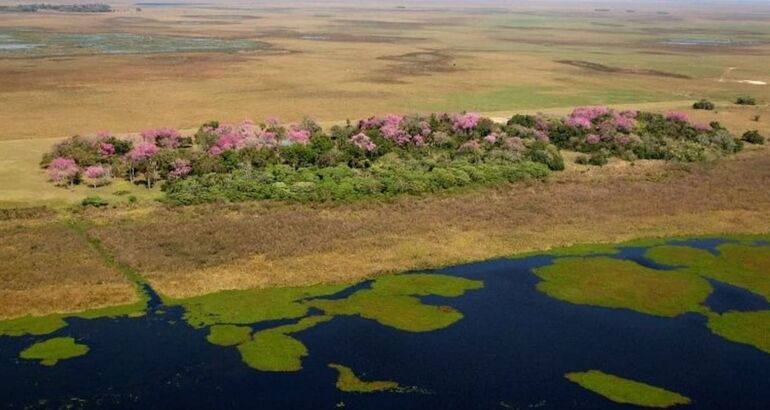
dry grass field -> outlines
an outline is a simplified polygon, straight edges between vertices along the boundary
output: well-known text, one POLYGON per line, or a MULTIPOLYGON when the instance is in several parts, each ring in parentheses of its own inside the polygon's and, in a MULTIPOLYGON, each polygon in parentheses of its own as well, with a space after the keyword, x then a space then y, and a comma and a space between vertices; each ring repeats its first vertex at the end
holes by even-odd
POLYGON ((560 116, 574 105, 601 104, 657 111, 686 110, 699 121, 720 121, 736 134, 751 129, 770 132, 770 74, 770 6, 757 4, 732 7, 649 2, 634 8, 577 2, 568 9, 549 2, 526 5, 420 3, 404 7, 394 3, 286 3, 279 7, 249 2, 214 8, 204 4, 137 8, 131 3, 117 4, 115 13, 87 15, 46 12, 30 14, 0 13, 0 40, 43 45, 20 50, 0 49, 0 209, 43 205, 59 210, 53 217, 0 221, 0 318, 79 310, 129 302, 136 297, 130 283, 58 219, 80 217, 94 224, 87 231, 121 262, 133 267, 164 295, 182 297, 226 289, 355 280, 385 272, 431 267, 577 243, 612 242, 646 236, 770 232, 770 151, 760 148, 712 163, 686 166, 653 162, 614 162, 600 169, 574 165, 545 182, 427 197, 405 197, 382 203, 296 205, 259 203, 168 208, 152 202, 162 193, 122 181, 100 188, 53 188, 38 165, 42 154, 60 137, 103 130, 126 133, 163 125, 189 130, 208 120, 236 121, 277 116, 288 122, 308 116, 326 124, 373 114, 472 110, 503 119, 515 112, 544 112, 560 116), (119 206, 101 211, 70 210, 71 205, 94 193, 119 206), (708 98, 718 103, 716 111, 690 111, 693 100, 708 98), (754 96, 759 104, 752 108, 731 103, 740 95, 754 96), (139 203, 124 206, 132 195, 139 203))

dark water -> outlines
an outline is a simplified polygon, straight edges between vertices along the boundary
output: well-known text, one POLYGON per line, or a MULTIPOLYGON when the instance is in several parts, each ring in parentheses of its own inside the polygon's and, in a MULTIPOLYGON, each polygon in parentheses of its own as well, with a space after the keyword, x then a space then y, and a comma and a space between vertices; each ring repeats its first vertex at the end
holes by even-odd
MULTIPOLYGON (((596 369, 670 389, 691 398, 693 409, 770 409, 770 356, 752 347, 727 341, 710 333, 702 316, 691 313, 674 318, 659 318, 630 311, 568 304, 536 291, 537 279, 530 269, 551 263, 552 257, 540 256, 517 260, 497 260, 442 269, 443 273, 483 280, 486 287, 457 298, 423 297, 425 303, 452 305, 466 317, 448 328, 433 332, 417 333, 402 332, 359 317, 339 317, 295 335, 310 351, 299 373, 271 373, 255 371, 241 362, 237 349, 219 347, 206 342, 207 330, 193 330, 181 320, 181 309, 161 306, 155 298, 146 317, 90 320, 73 319, 54 336, 71 336, 91 347, 87 356, 63 361, 51 368, 17 358, 19 352, 40 337, 0 338, 0 401, 8 408, 38 407, 137 408, 190 409, 196 408, 311 409, 434 409, 569 408, 596 409, 624 408, 563 379, 566 372, 596 369), (336 371, 327 367, 328 362, 346 364, 365 380, 394 380, 405 386, 418 386, 424 393, 348 394, 335 389, 336 371)), ((749 292, 715 282, 715 292, 706 303, 715 310, 768 308, 749 292)), ((644 248, 626 248, 617 256, 658 267, 643 258, 644 248)), ((713 249, 718 242, 687 242, 691 246, 713 249)))

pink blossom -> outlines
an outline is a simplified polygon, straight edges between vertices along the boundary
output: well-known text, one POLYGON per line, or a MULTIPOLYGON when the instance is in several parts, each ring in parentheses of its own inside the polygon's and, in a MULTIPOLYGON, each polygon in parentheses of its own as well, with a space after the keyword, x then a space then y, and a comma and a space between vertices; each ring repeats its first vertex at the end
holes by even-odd
POLYGON ((584 107, 576 107, 570 115, 570 117, 577 117, 586 118, 590 121, 592 121, 599 117, 606 115, 610 113, 610 108, 603 106, 588 106, 584 107))
POLYGON ((628 132, 632 130, 636 127, 636 122, 634 117, 625 116, 621 113, 613 112, 612 123, 617 129, 628 132))
POLYGON ((47 169, 48 178, 57 184, 71 184, 73 181, 80 171, 76 163, 73 159, 61 157, 57 157, 50 162, 47 169))
POLYGON ((416 136, 412 136, 412 141, 416 147, 421 147, 425 145, 425 138, 421 135, 414 135, 416 136))
POLYGON ((585 117, 568 117, 565 122, 567 126, 575 128, 581 128, 586 129, 591 127, 592 123, 590 119, 585 117))
POLYGON ((698 123, 694 125, 694 127, 695 129, 702 132, 708 132, 713 130, 710 124, 700 123, 698 123))
POLYGON ((115 148, 112 144, 103 142, 99 143, 99 154, 104 157, 110 157, 114 155, 115 153, 115 148))
POLYGON ((600 142, 601 138, 599 135, 595 134, 591 134, 587 136, 586 141, 589 144, 596 144, 600 142))
POLYGON ((175 148, 179 146, 181 135, 177 129, 166 127, 145 130, 141 132, 141 136, 144 142, 155 144, 164 148, 175 148))
POLYGON ((432 130, 429 123, 425 121, 421 121, 419 124, 420 130, 420 134, 424 137, 428 137, 432 132, 432 130))
POLYGON ((455 131, 465 131, 470 130, 476 127, 481 117, 478 113, 467 113, 463 114, 458 114, 453 117, 453 127, 455 131))
POLYGON ((159 150, 157 146, 151 143, 147 142, 143 142, 136 145, 127 155, 130 160, 135 162, 145 160, 151 158, 157 154, 159 150))
POLYGON ((498 136, 496 133, 491 133, 483 138, 484 141, 488 143, 493 145, 497 142, 498 136))
POLYGON ((550 138, 546 132, 540 130, 536 130, 534 133, 536 138, 541 141, 545 143, 550 143, 550 138))
POLYGON ((175 159, 172 165, 172 169, 169 173, 169 177, 174 179, 178 179, 183 178, 190 174, 192 168, 189 161, 184 159, 175 159))
POLYGON ((637 115, 638 115, 638 111, 634 110, 625 110, 620 112, 620 115, 625 118, 632 119, 636 119, 637 115))
POLYGON ((366 134, 362 133, 357 133, 359 134, 354 135, 350 138, 350 142, 357 147, 362 150, 366 152, 371 152, 376 149, 376 145, 366 134))
POLYGON ((287 137, 289 141, 303 145, 308 144, 310 139, 310 132, 309 130, 293 127, 287 132, 287 137))
POLYGON ((100 165, 95 165, 87 167, 84 171, 84 174, 87 178, 92 179, 97 179, 104 178, 107 174, 107 169, 100 165))
POLYGON ((626 135, 623 134, 619 134, 614 137, 615 138, 615 142, 620 145, 626 145, 630 142, 630 138, 626 135))
POLYGON ((670 121, 673 121, 688 122, 688 114, 684 112, 670 112, 666 115, 666 119, 670 121))

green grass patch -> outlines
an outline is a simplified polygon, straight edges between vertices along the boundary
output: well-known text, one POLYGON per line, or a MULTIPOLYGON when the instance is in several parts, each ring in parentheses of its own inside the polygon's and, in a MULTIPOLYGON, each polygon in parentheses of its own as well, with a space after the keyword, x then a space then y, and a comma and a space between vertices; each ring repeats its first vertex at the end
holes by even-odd
POLYGON ((169 304, 182 306, 186 311, 184 317, 189 324, 196 328, 218 324, 248 324, 270 320, 299 318, 307 315, 308 308, 306 304, 300 303, 303 299, 334 294, 351 285, 321 285, 319 286, 238 290, 226 291, 195 297, 168 301, 169 304))
POLYGON ((726 283, 746 289, 761 295, 770 300, 770 247, 750 246, 740 244, 727 243, 717 246, 720 255, 715 255, 705 250, 684 246, 663 246, 655 247, 647 251, 646 257, 658 263, 679 267, 681 271, 705 276, 726 283))
POLYGON ((69 359, 85 355, 89 350, 88 346, 76 343, 72 337, 58 337, 34 344, 20 353, 20 358, 28 360, 40 360, 42 365, 51 366, 55 365, 58 361, 69 359))
POLYGON ((564 376, 569 380, 614 402, 654 408, 665 408, 677 405, 690 403, 690 399, 680 394, 666 390, 662 388, 604 373, 598 370, 590 370, 586 372, 578 372, 568 373, 564 376))
POLYGON ((674 271, 664 271, 648 268, 631 261, 622 260, 605 257, 565 258, 556 260, 553 264, 535 269, 536 275, 543 280, 536 288, 552 297, 572 303, 614 308, 625 308, 652 315, 671 317, 688 312, 699 312, 703 310, 702 304, 713 289, 705 279, 690 273, 674 271))
POLYGON ((234 346, 245 342, 249 340, 251 336, 251 331, 250 327, 230 325, 214 325, 209 329, 209 333, 207 339, 210 343, 221 346, 234 346))
POLYGON ((252 335, 251 340, 238 345, 238 349, 241 354, 242 359, 248 366, 261 371, 288 372, 302 370, 302 358, 308 355, 307 347, 300 341, 290 336, 290 334, 302 331, 333 318, 329 316, 312 316, 303 319, 296 323, 256 332, 252 335))
POLYGON ((715 314, 709 315, 708 322, 708 327, 713 333, 731 341, 751 345, 766 353, 770 353, 770 311, 740 312, 731 311, 720 315, 715 314))
POLYGON ((389 381, 364 381, 357 377, 351 368, 338 364, 333 363, 328 365, 328 367, 335 369, 339 374, 336 384, 336 386, 339 390, 344 392, 367 393, 387 391, 396 389, 400 386, 397 382, 389 381))
POLYGON ((68 325, 63 319, 61 315, 49 315, 40 317, 27 316, 20 318, 0 321, 0 336, 44 335, 52 333, 68 325))
POLYGON ((455 297, 462 295, 465 291, 482 288, 483 282, 443 275, 416 274, 414 275, 403 275, 387 276, 376 280, 369 289, 357 291, 345 299, 329 300, 318 299, 304 302, 309 306, 323 310, 327 315, 357 315, 400 330, 415 332, 423 332, 441 329, 449 326, 462 318, 462 313, 449 306, 439 306, 423 304, 417 296, 434 295, 455 297))

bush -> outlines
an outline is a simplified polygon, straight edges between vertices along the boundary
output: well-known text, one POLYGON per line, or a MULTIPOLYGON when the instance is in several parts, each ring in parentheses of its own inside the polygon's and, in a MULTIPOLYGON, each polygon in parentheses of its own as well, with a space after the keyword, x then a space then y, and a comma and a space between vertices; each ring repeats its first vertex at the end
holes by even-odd
POLYGON ((103 207, 108 205, 108 202, 102 198, 98 196, 91 196, 84 198, 80 204, 84 207, 88 207, 90 206, 98 208, 103 207))
POLYGON ((756 105, 756 101, 753 97, 747 96, 741 96, 736 99, 736 104, 741 105, 756 105))
POLYGON ((715 106, 711 101, 705 99, 701 99, 693 104, 693 109, 702 110, 714 110, 715 106))
POLYGON ((605 166, 608 162, 608 152, 604 150, 601 150, 596 152, 592 153, 588 159, 588 164, 596 166, 605 166))
POLYGON ((765 137, 758 132, 758 130, 752 130, 746 132, 742 135, 741 140, 748 143, 762 145, 765 143, 765 137))

